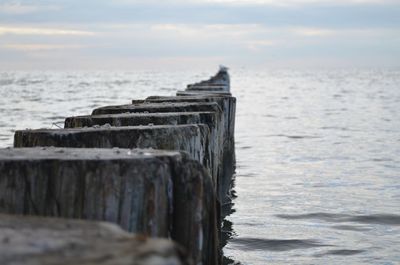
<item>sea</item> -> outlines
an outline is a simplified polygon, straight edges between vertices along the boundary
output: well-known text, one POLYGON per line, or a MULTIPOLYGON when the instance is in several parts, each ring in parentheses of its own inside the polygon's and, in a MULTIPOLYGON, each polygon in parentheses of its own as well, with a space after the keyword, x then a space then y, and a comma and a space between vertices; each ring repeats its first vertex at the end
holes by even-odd
MULTIPOLYGON (((231 92, 237 99, 236 134, 236 157, 237 161, 231 213, 224 222, 223 229, 228 242, 224 248, 225 264, 377 264, 388 265, 400 264, 400 70, 367 69, 337 70, 303 70, 231 68, 231 92)), ((141 99, 153 95, 174 95, 176 91, 184 89, 187 84, 206 79, 215 72, 207 70, 164 71, 61 71, 0 72, 0 147, 12 147, 14 130, 30 128, 61 128, 66 116, 90 114, 93 108, 113 104, 129 104, 132 99, 141 99)))

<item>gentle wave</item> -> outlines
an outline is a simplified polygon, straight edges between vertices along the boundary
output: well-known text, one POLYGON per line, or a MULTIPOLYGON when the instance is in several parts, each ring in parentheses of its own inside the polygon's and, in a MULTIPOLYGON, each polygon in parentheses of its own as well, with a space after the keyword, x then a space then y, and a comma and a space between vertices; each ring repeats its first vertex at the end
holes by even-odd
POLYGON ((367 224, 396 225, 394 226, 400 225, 400 215, 390 214, 384 214, 362 215, 335 214, 329 213, 310 213, 306 214, 300 214, 296 215, 284 214, 279 214, 275 216, 283 219, 295 220, 306 219, 317 219, 322 220, 328 222, 353 222, 367 224))
POLYGON ((272 239, 250 238, 235 238, 231 240, 231 243, 236 245, 244 250, 256 250, 281 251, 288 251, 296 249, 300 249, 322 247, 327 247, 333 245, 324 244, 316 240, 310 239, 305 240, 297 239, 272 239))
MULTIPOLYGON (((400 233, 399 217, 400 189, 398 182, 400 159, 400 114, 399 110, 400 94, 400 71, 373 70, 335 71, 258 70, 232 69, 232 92, 237 98, 236 135, 236 158, 237 162, 236 191, 231 194, 235 201, 234 209, 224 206, 224 213, 232 213, 223 228, 227 240, 224 251, 228 264, 239 263, 255 265, 276 264, 400 264, 399 250, 400 244, 398 237, 400 233)), ((11 146, 14 132, 18 129, 62 126, 63 117, 90 114, 92 109, 103 105, 128 104, 134 99, 142 99, 154 95, 173 95, 176 90, 184 89, 186 85, 209 77, 211 71, 159 72, 151 71, 133 72, 0 72, 0 145, 4 147, 11 146)))

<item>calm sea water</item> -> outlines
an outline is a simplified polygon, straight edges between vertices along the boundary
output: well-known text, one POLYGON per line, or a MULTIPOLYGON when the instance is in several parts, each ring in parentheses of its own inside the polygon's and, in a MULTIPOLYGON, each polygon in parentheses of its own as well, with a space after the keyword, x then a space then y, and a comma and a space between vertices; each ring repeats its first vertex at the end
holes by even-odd
MULTIPOLYGON (((283 71, 237 69, 232 71, 232 92, 238 99, 236 136, 237 171, 233 212, 223 226, 231 237, 224 251, 228 260, 244 264, 400 264, 400 71, 369 71, 365 70, 341 71, 283 71)), ((184 88, 186 84, 207 78, 212 72, 179 72, 0 72, 0 147, 11 146, 13 133, 15 129, 54 127, 61 126, 65 116, 89 114, 93 108, 109 104, 122 104, 151 95, 173 95, 176 90, 184 88)))

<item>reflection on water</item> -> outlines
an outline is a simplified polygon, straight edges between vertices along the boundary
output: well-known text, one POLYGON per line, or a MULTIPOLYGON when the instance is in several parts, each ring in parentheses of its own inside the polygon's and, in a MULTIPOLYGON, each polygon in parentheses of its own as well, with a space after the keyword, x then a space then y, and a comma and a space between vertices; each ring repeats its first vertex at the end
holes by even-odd
POLYGON ((294 239, 284 239, 286 240, 278 239, 270 239, 248 238, 236 238, 231 240, 231 244, 235 245, 244 250, 254 250, 277 251, 287 251, 295 249, 309 248, 331 246, 323 244, 316 240, 312 240, 310 239, 306 240, 294 239))
MULTIPOLYGON (((244 69, 232 70, 232 92, 238 99, 236 127, 236 147, 237 167, 234 205, 225 206, 223 215, 231 213, 221 228, 225 232, 223 241, 226 264, 385 264, 400 264, 400 182, 400 71, 378 71, 323 71, 252 71, 244 69)), ((137 99, 152 95, 171 95, 189 83, 208 78, 209 72, 188 71, 184 72, 113 72, 68 73, 56 72, 16 72, 0 73, 0 132, 1 146, 11 146, 13 132, 17 129, 51 127, 60 124, 65 116, 89 114, 93 108, 108 104, 128 104, 132 98, 137 99)))
POLYGON ((280 218, 296 220, 299 219, 317 219, 322 220, 328 222, 355 222, 369 224, 395 225, 400 225, 400 215, 386 214, 364 215, 354 215, 356 216, 346 214, 342 214, 320 213, 308 213, 310 214, 288 215, 275 215, 280 218))
POLYGON ((355 255, 364 252, 364 250, 359 250, 341 249, 337 249, 339 250, 334 250, 328 251, 324 253, 315 255, 316 257, 320 257, 326 255, 333 255, 346 256, 355 255))
POLYGON ((236 141, 237 165, 235 212, 227 218, 232 222, 235 234, 225 248, 225 255, 244 264, 399 264, 400 230, 399 224, 400 210, 400 187, 398 183, 400 168, 400 113, 398 109, 400 101, 400 71, 272 71, 258 72, 242 71, 240 77, 233 76, 233 87, 238 89, 235 93, 238 98, 236 141))

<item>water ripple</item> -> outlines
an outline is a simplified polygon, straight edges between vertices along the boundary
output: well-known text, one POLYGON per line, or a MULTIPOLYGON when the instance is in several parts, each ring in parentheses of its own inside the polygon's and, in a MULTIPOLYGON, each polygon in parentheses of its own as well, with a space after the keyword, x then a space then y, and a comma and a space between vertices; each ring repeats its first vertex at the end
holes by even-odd
POLYGON ((290 139, 296 140, 307 139, 314 139, 323 138, 319 136, 307 135, 294 135, 278 134, 272 134, 270 135, 266 135, 263 137, 284 137, 290 139))
POLYGON ((340 230, 355 231, 360 231, 358 232, 364 231, 368 231, 372 229, 368 228, 362 227, 357 226, 345 225, 338 225, 330 227, 336 229, 340 230))
POLYGON ((323 213, 313 213, 293 215, 287 214, 279 214, 275 216, 283 219, 295 220, 308 219, 317 219, 322 220, 328 222, 352 222, 368 224, 392 225, 396 226, 400 225, 400 215, 390 214, 384 214, 362 215, 335 214, 329 213, 323 213))
POLYGON ((331 250, 320 254, 313 255, 316 257, 320 257, 332 255, 339 256, 347 256, 356 255, 365 252, 365 250, 361 250, 345 249, 339 249, 335 250, 331 250))
POLYGON ((236 245, 242 249, 247 250, 253 250, 276 251, 288 251, 296 249, 301 249, 321 247, 325 247, 332 246, 327 244, 323 244, 316 240, 310 239, 303 240, 299 239, 272 239, 250 238, 234 238, 231 242, 236 245))

